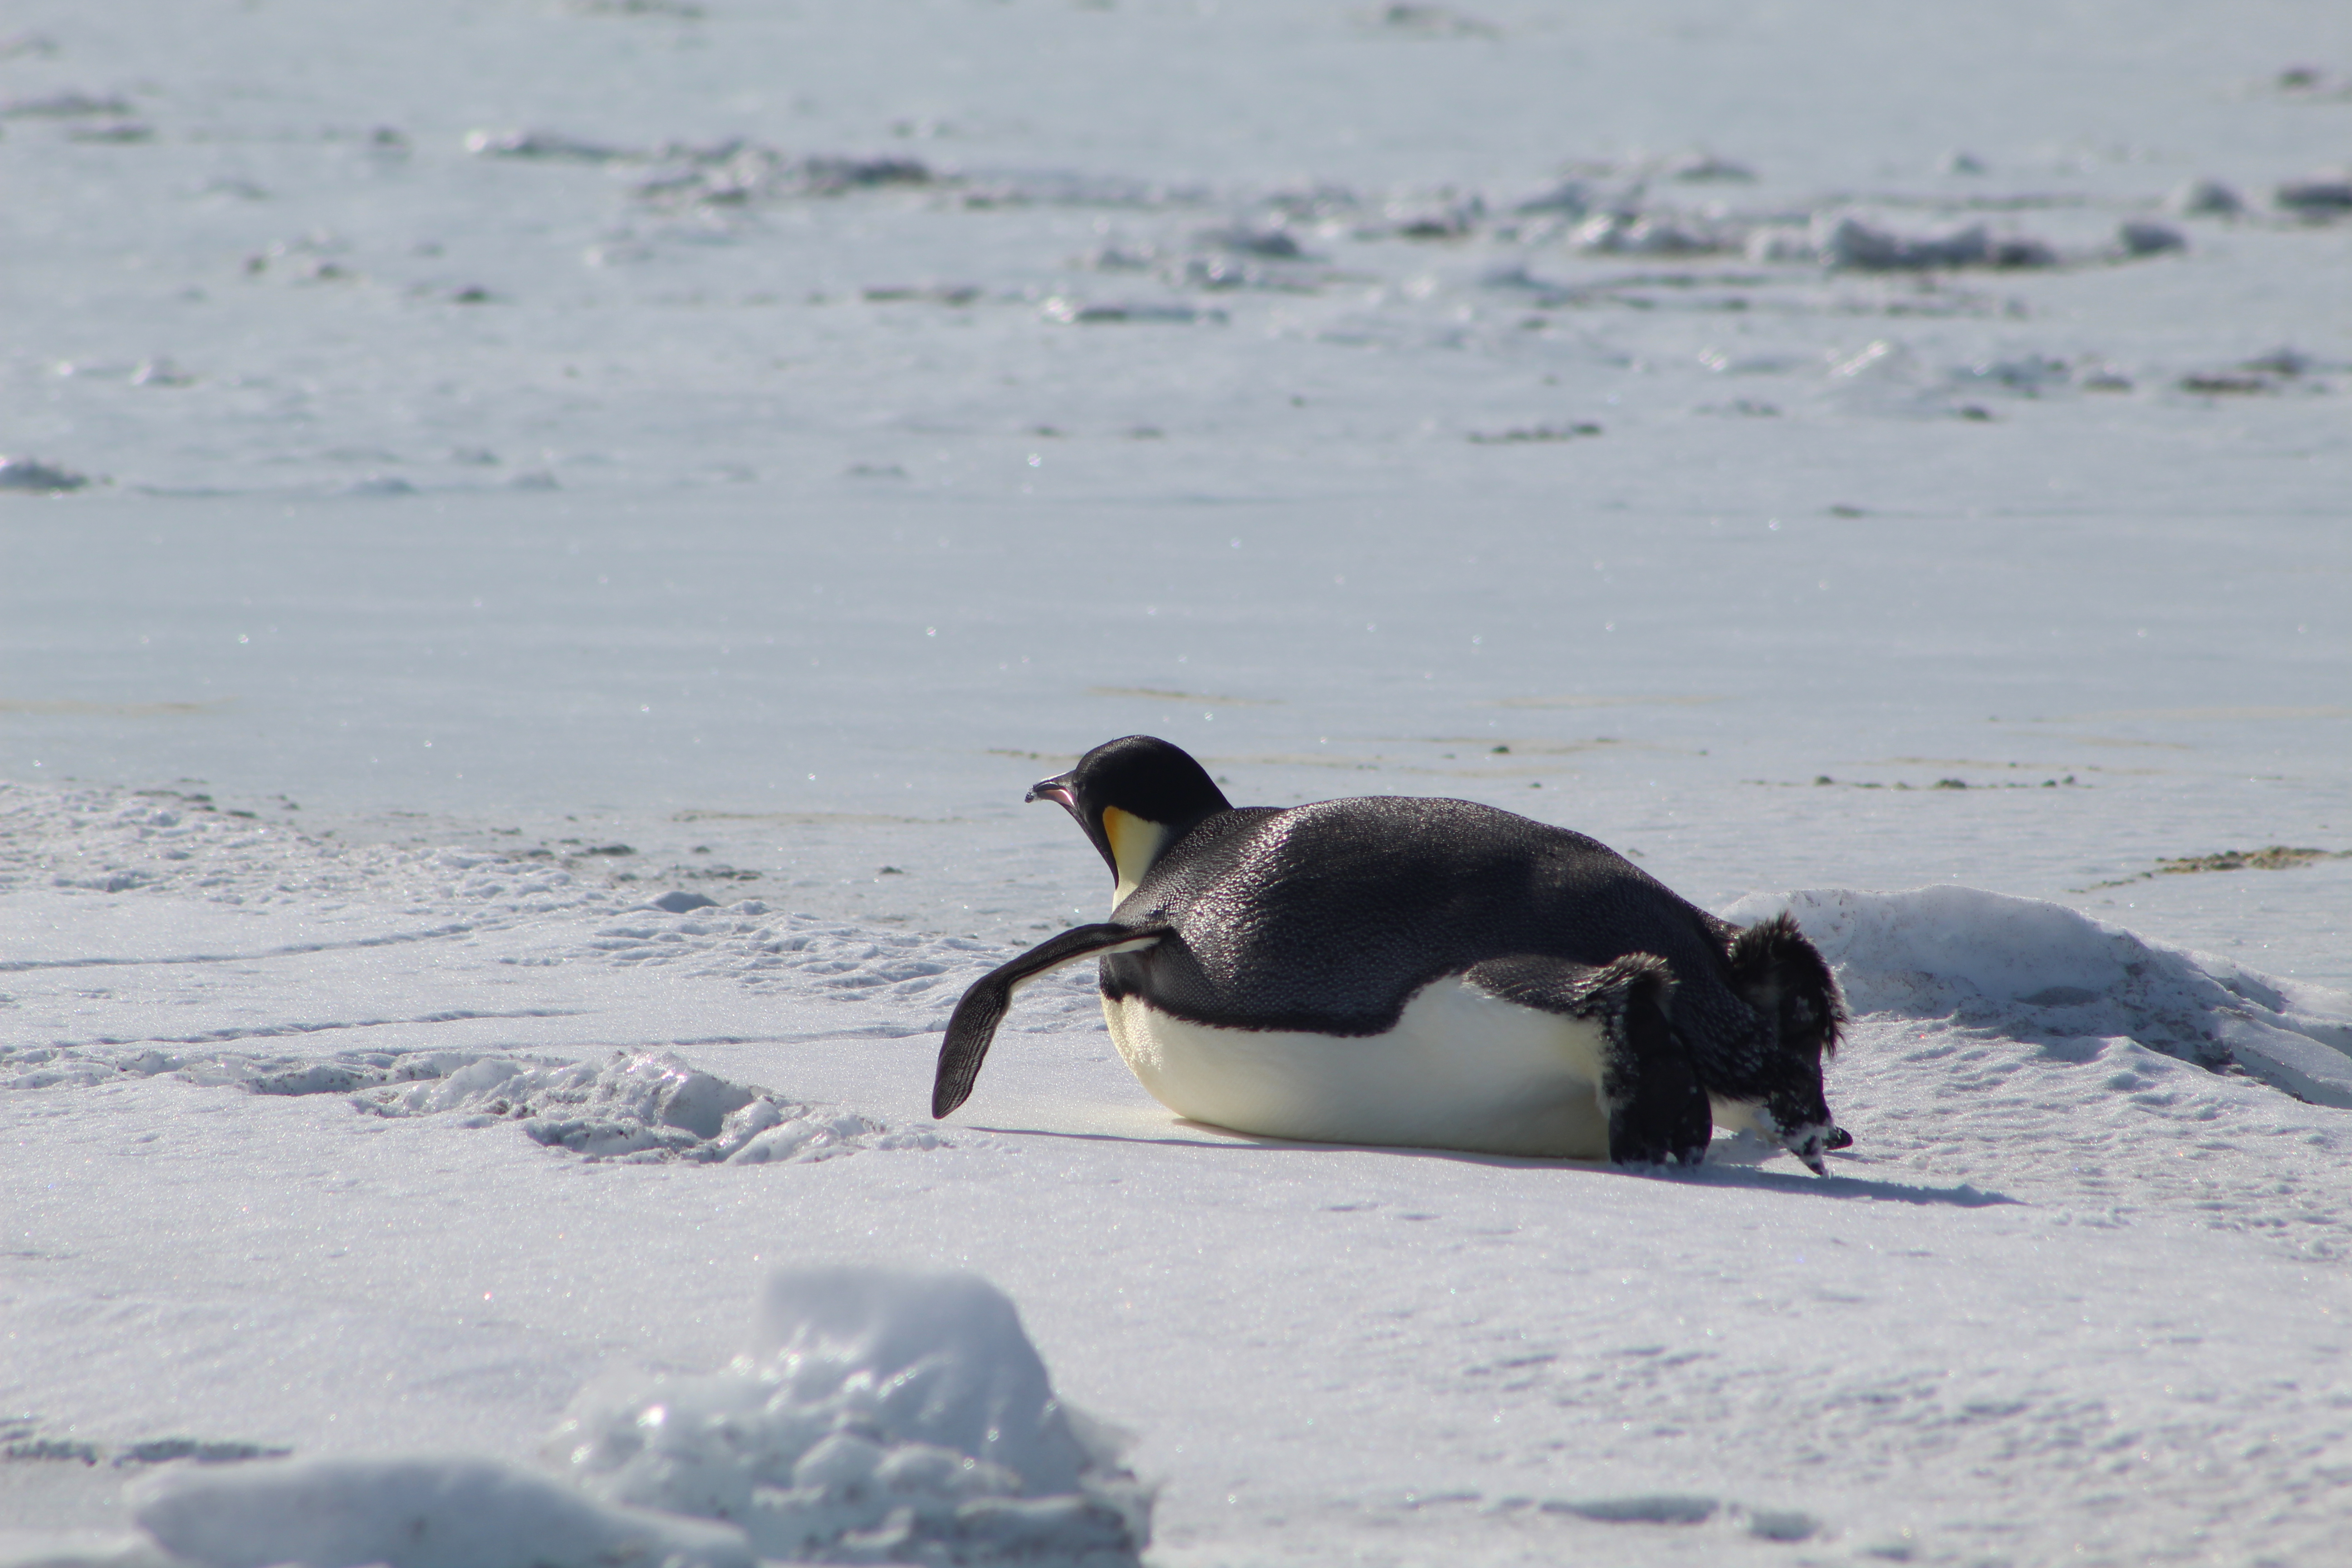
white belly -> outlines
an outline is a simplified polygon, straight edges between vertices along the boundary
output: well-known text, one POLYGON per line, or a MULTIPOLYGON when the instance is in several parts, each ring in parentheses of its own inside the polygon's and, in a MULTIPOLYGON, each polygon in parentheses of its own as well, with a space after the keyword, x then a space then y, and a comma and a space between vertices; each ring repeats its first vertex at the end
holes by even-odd
POLYGON ((1347 1039, 1307 1033, 1223 1028, 1175 1020, 1132 997, 1103 1002, 1109 1030, 1120 1054, 1150 1093, 1181 1116, 1244 1132, 1309 1141, 1444 1148, 1512 1155, 1603 1159, 1608 1155, 1607 1119, 1600 1100, 1602 1037, 1600 1026, 1505 1002, 1454 977, 1435 982, 1414 995, 1390 1034, 1347 1039))

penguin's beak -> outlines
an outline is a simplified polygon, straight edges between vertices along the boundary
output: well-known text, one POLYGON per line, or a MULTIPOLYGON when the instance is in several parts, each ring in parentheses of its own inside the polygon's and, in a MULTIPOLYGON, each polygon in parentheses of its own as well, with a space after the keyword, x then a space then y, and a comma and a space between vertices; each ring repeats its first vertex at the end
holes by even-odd
POLYGON ((1117 877, 1118 871, 1117 857, 1098 818, 1090 819, 1088 812, 1080 805, 1075 772, 1041 781, 1031 787, 1024 798, 1027 803, 1049 800, 1060 805, 1068 812, 1117 877))
POLYGON ((1024 797, 1024 803, 1033 803, 1042 800, 1053 800, 1076 815, 1077 811, 1076 791, 1070 775, 1064 774, 1040 782, 1031 787, 1024 797))

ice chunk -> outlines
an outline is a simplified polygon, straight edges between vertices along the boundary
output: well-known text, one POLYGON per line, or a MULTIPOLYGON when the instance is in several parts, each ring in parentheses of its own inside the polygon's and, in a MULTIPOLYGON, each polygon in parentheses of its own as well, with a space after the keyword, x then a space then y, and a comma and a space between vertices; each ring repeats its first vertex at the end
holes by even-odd
POLYGON ((1097 1426, 1061 1404, 1010 1300, 976 1275, 838 1267, 781 1271, 768 1286, 749 1350, 721 1373, 668 1378, 584 1393, 550 1447, 600 1494, 626 1504, 737 1521, 763 1558, 974 1563, 1027 1560, 1130 1563, 1148 1540, 1150 1496, 1117 1465, 1117 1447, 1097 1426))
POLYGON ((1677 222, 1661 216, 1602 213, 1585 219, 1570 237, 1571 247, 1589 253, 1663 256, 1705 255, 1729 247, 1730 242, 1700 226, 1677 222))
POLYGON ((1038 1491, 1067 1491, 1092 1460, 1070 1432, 1049 1387, 1047 1375, 1008 1298, 977 1276, 899 1274, 873 1268, 840 1268, 782 1272, 771 1281, 754 1337, 754 1354, 782 1373, 795 1404, 823 1403, 854 1388, 877 1391, 882 1428, 909 1439, 947 1447, 1010 1468, 1038 1491))
POLYGON ((1683 153, 1668 160, 1659 172, 1668 178, 1684 182, 1753 183, 1757 178, 1756 171, 1745 164, 1700 151, 1683 153))
POLYGON ((2273 196, 2277 206, 2309 217, 2328 217, 2352 213, 2352 174, 2335 172, 2279 184, 2273 196))
POLYGON ((266 1568, 272 1564, 300 1564, 304 1568, 751 1568, 743 1531, 727 1524, 663 1516, 603 1503, 547 1479, 492 1460, 465 1458, 295 1459, 226 1469, 174 1469, 135 1482, 130 1491, 133 1520, 174 1558, 197 1568, 266 1568))
POLYGON ((1906 238, 1847 216, 1817 226, 1816 249, 1830 266, 1862 270, 1919 269, 1981 264, 1988 258, 1989 236, 1980 224, 1934 238, 1906 238))
POLYGON ((2165 205, 2168 211, 2183 216, 2226 216, 2243 211, 2244 200, 2237 191, 2224 183, 2208 178, 2199 178, 2187 181, 2168 195, 2165 205))
POLYGON ((1807 229, 1783 224, 1762 226, 1749 231, 1744 247, 1747 259, 1758 263, 1803 262, 1822 259, 1817 241, 1807 229))
POLYGON ((516 130, 503 131, 477 130, 467 134, 464 144, 467 153, 477 156, 602 163, 631 157, 627 151, 548 131, 516 130))
POLYGON ((2179 230, 2167 225, 2145 220, 2130 220, 2120 225, 2117 233, 2118 242, 2125 253, 2135 258, 2151 256, 2186 249, 2187 241, 2179 230))
POLYGON ((59 493, 81 489, 90 483, 86 477, 65 468, 33 458, 0 456, 0 489, 36 493, 59 493))
POLYGON ((1586 181, 1571 179, 1555 184, 1516 204, 1511 211, 1523 216, 1559 214, 1572 217, 1581 217, 1593 208, 1600 199, 1592 184, 1586 181))
POLYGON ((1823 260, 1833 267, 1863 271, 1918 270, 1967 267, 2037 268, 2055 265, 2058 257, 2048 246, 2031 238, 1994 236, 1982 225, 1975 225, 1937 237, 1905 237, 1879 229, 1850 216, 1816 220, 1814 244, 1823 260))
POLYGON ((1202 232, 1199 237, 1205 244, 1246 255, 1278 260, 1303 259, 1304 253, 1296 237, 1286 229, 1278 226, 1258 227, 1238 224, 1202 232))
POLYGON ((1046 299, 1040 310, 1047 320, 1065 324, 1090 324, 1129 322, 1144 322, 1179 324, 1223 324, 1227 319, 1225 312, 1171 302, 1146 301, 1086 303, 1056 296, 1046 299))

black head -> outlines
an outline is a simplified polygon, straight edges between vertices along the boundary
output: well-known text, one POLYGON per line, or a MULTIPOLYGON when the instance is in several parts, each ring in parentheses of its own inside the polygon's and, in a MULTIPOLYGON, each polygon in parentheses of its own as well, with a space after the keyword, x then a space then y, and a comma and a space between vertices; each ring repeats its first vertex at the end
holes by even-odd
POLYGON ((1108 865, 1123 893, 1139 880, 1160 852, 1212 815, 1231 809, 1230 803, 1199 763, 1181 749, 1157 737, 1133 734, 1094 748, 1072 770, 1032 786, 1026 800, 1053 799, 1066 807, 1108 865))
POLYGON ((1728 957, 1738 989, 1769 1026, 1774 1044, 1762 1067, 1762 1103, 1784 1145, 1819 1171, 1822 1149, 1846 1146, 1827 1106, 1822 1079, 1822 1059, 1834 1052, 1847 1015, 1830 965, 1785 912, 1741 932, 1731 942, 1728 957))

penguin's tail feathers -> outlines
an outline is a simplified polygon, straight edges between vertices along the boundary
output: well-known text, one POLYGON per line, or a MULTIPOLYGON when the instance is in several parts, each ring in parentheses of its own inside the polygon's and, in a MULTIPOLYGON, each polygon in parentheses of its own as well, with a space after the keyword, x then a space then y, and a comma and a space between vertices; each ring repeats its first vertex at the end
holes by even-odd
POLYGON ((1158 942, 1171 928, 1161 926, 1138 927, 1102 921, 1067 930, 982 976, 966 992, 952 1013, 938 1060, 932 1100, 932 1116, 942 1120, 970 1098, 982 1063, 1018 987, 1067 963, 1086 958, 1142 950, 1158 942))
POLYGON ((1818 949, 1803 936, 1793 919, 1785 912, 1740 931, 1731 942, 1728 958, 1738 989, 1753 1008, 1773 1025, 1781 1047, 1826 1056, 1833 1054, 1849 1016, 1834 976, 1818 949))

